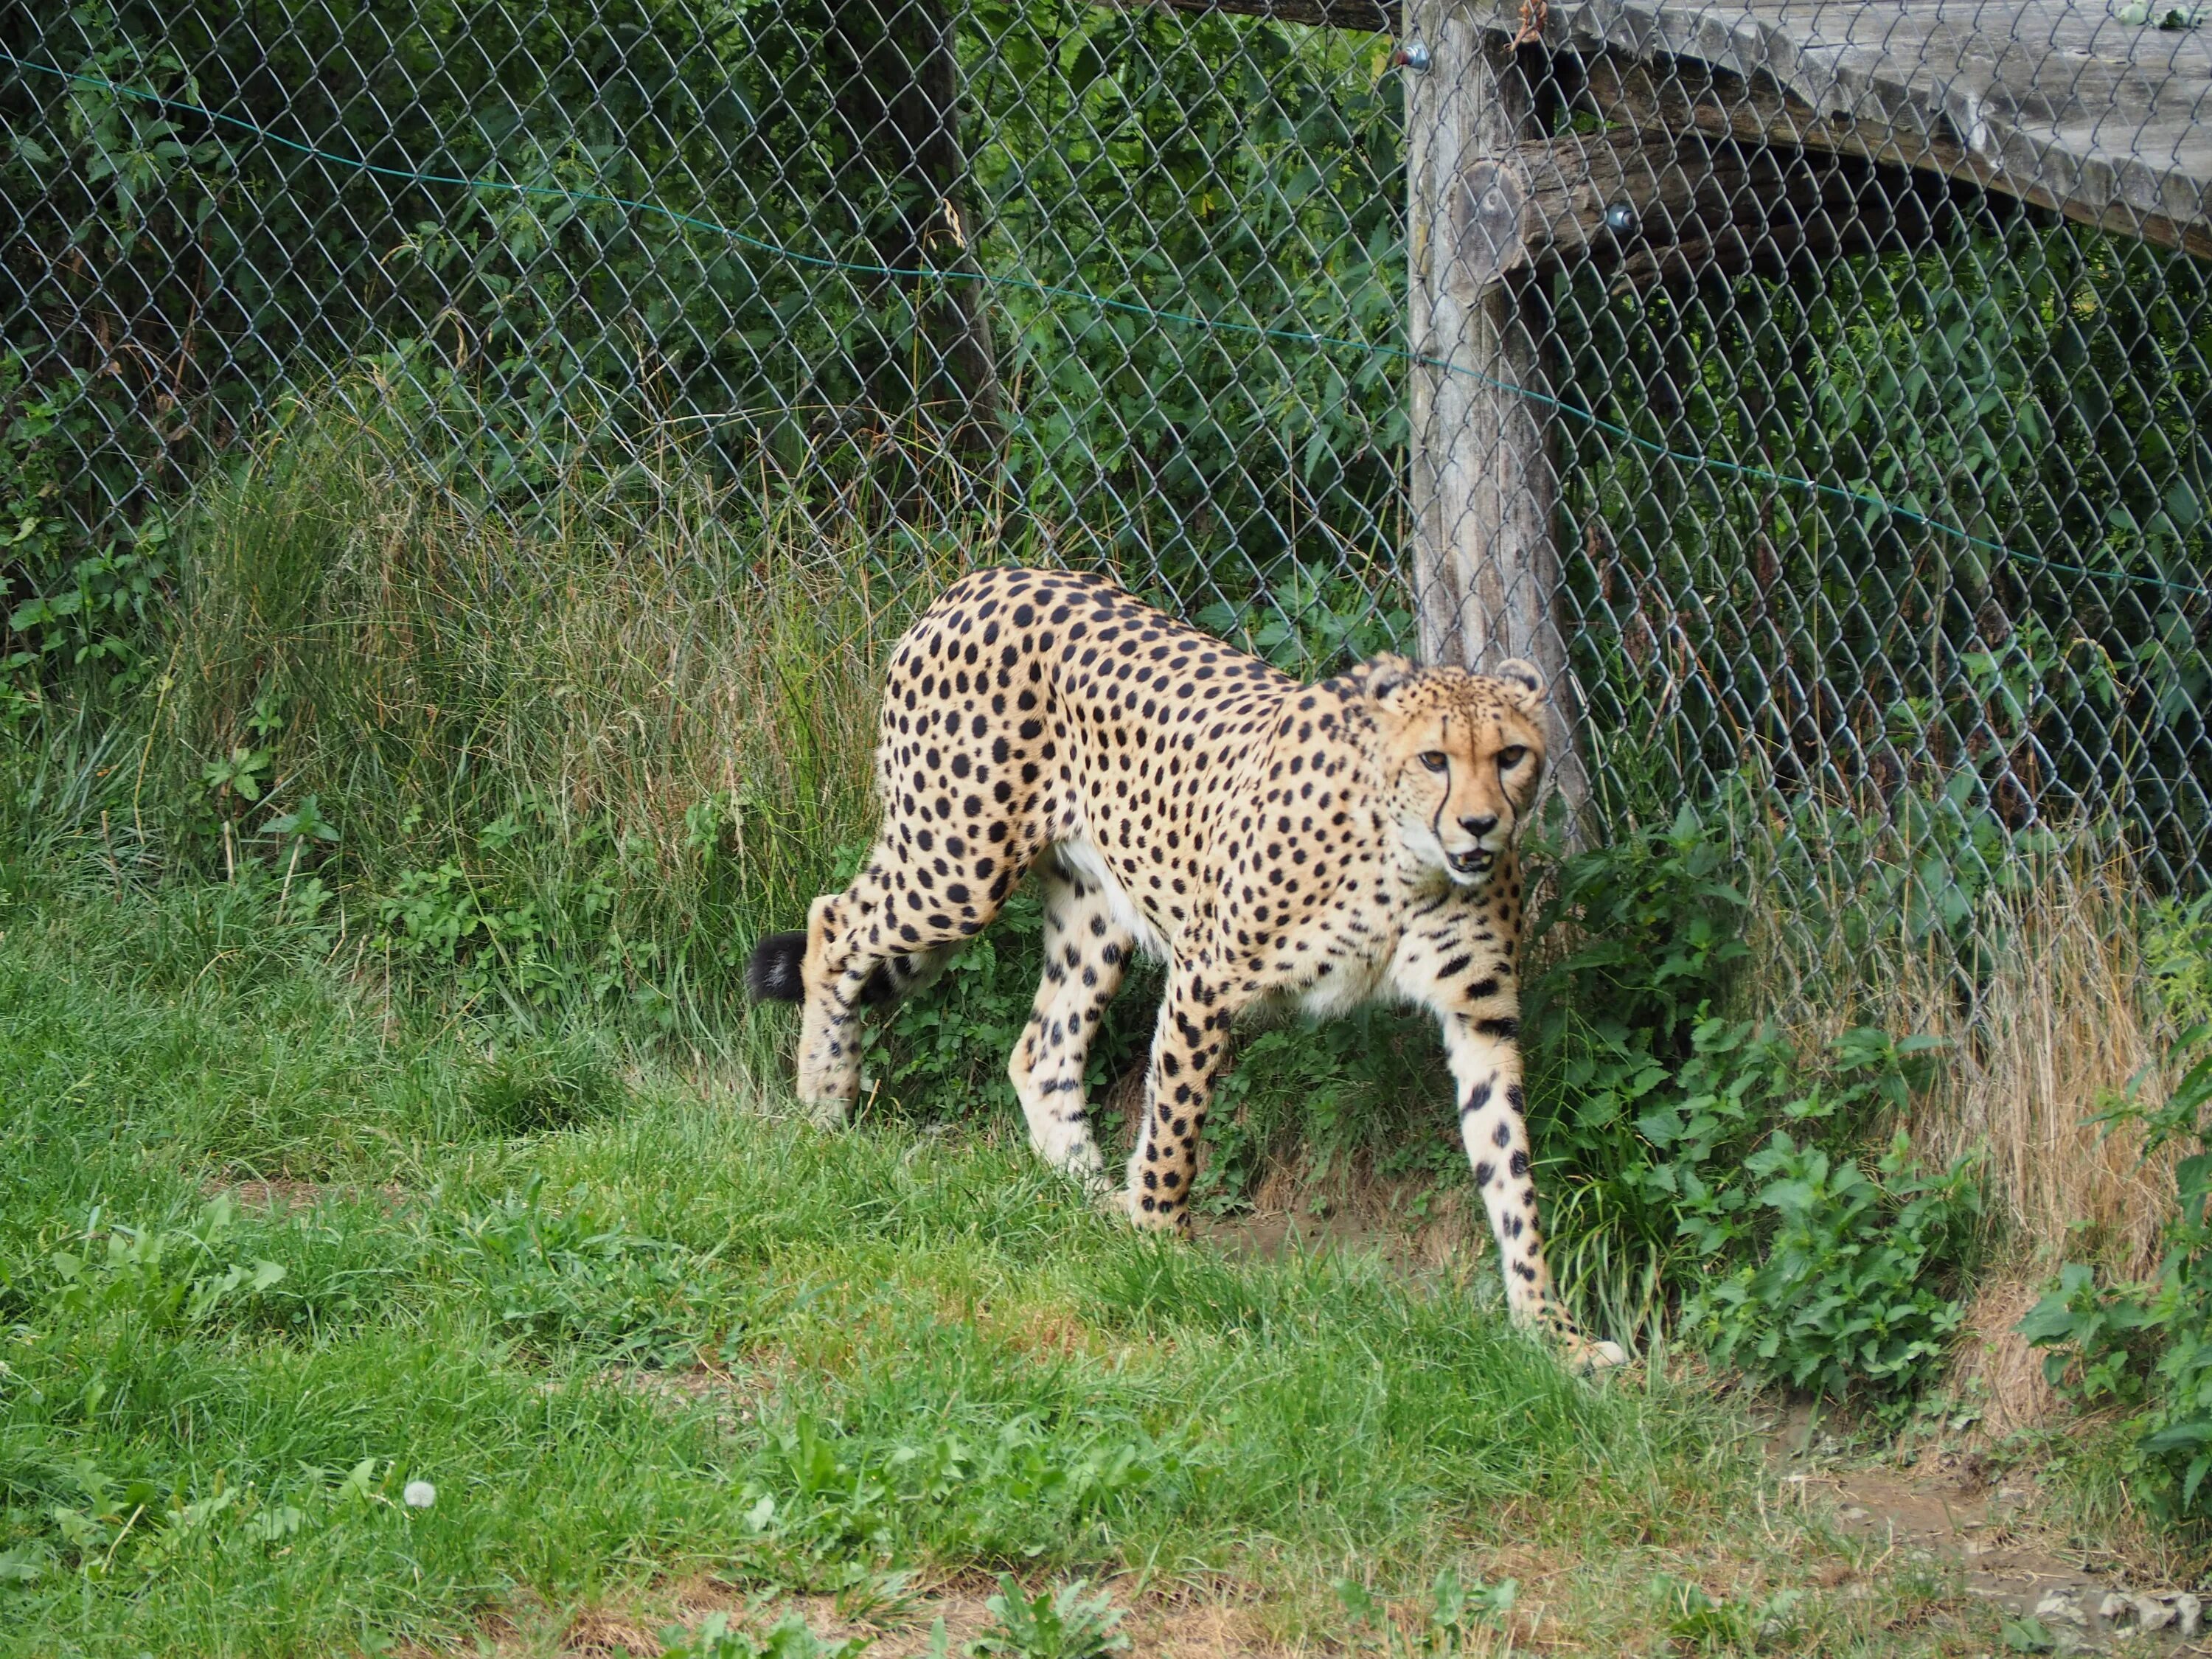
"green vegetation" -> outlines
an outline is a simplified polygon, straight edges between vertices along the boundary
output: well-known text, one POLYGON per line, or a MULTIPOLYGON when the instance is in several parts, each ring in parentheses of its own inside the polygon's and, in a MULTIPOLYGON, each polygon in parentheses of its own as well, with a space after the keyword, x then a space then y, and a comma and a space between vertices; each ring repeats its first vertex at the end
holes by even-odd
MULTIPOLYGON (((616 1609, 674 1653, 828 1652, 870 1620, 927 1621, 968 1574, 1007 1574, 976 1650, 1100 1652, 1180 1597, 1242 1606, 1240 1631, 1380 1653, 1456 1653, 1534 1627, 1596 1650, 1662 1638, 1714 1650, 1795 1641, 1889 1652, 1980 1626, 1910 1561, 1838 1595, 1840 1545, 1798 1510, 1762 1517, 1764 1474, 1744 1425, 1665 1359, 1673 1344, 1906 1420, 1939 1377, 1982 1245, 1975 1164, 1931 1171, 1884 1147, 1947 1055, 1839 992, 1832 1036, 1786 1028, 1760 994, 1761 907, 1790 882, 1860 951, 1979 937, 1985 913, 1911 903, 1874 912, 1781 856, 1746 869, 1742 823, 1692 812, 1552 865, 1528 1008, 1533 1113, 1561 1267, 1587 1318, 1651 1357, 1644 1376, 1589 1385, 1503 1328, 1487 1266, 1418 1285, 1362 1256, 1253 1261, 1131 1237, 1042 1176, 998 1090, 1006 1040, 1035 984, 1035 923, 1022 910, 879 1035, 861 1127, 827 1136, 780 1118, 787 1015, 738 1007, 733 968, 758 928, 787 923, 861 842, 872 662, 951 556, 787 501, 671 491, 646 526, 580 509, 566 542, 489 526, 416 473, 388 428, 302 405, 255 462, 210 489, 173 544, 185 607, 131 689, 46 701, 8 742, 0 938, 0 1550, 13 1631, 84 1651, 285 1650, 458 1637, 478 1621, 616 1609), (743 1605, 704 1623, 681 1587, 709 1581, 743 1605)), ((1324 1027, 1256 1031, 1214 1125, 1206 1208, 1228 1224, 1286 1171, 1304 1204, 1390 1194, 1405 1222, 1452 1213, 1465 1186, 1431 1032, 1385 1012, 1324 1027)), ((1100 1049, 1102 1094, 1144 1040, 1141 985, 1100 1049)), ((1976 847, 1972 821, 1936 803, 1925 847, 1976 847)), ((2166 981, 2202 996, 2202 952, 2175 933, 2166 981)), ((1923 857, 1909 892, 1978 894, 1923 857)))
MULTIPOLYGON (((1531 1115, 1555 1264, 1581 1316, 1643 1362, 1601 1384, 1575 1379, 1504 1326, 1431 1030, 1392 1012, 1251 1031, 1208 1128, 1200 1244, 1164 1248, 1103 1220, 1027 1154, 1002 1068, 1038 974, 1030 900, 872 1036, 861 1124, 829 1135, 787 1117, 787 1013, 742 1006, 742 957, 863 855, 875 672, 915 605, 979 562, 1091 561, 1290 671, 1315 675, 1412 635, 1396 566, 1406 386, 1394 358, 1165 325, 961 279, 967 267, 1234 323, 1393 344, 1404 290, 1398 88, 1357 37, 1145 9, 975 0, 951 30, 958 118, 915 143, 884 71, 928 6, 646 7, 635 20, 427 4, 372 52, 328 5, 267 0, 245 30, 226 9, 80 4, 33 20, 12 49, 238 113, 342 153, 528 185, 660 199, 809 255, 931 273, 829 272, 606 204, 382 185, 149 102, 23 75, 3 88, 14 283, 104 320, 63 337, 27 306, 0 328, 0 1655, 605 1650, 696 1659, 848 1659, 884 1631, 938 1654, 1080 1659, 1163 1646, 1194 1610, 1218 1645, 1428 1656, 1541 1645, 1595 1652, 1977 1651, 2047 1639, 1964 1598, 1941 1567, 1848 1541, 1776 1489, 1737 1380, 1814 1395, 1876 1435, 1966 1420, 1952 1368, 1980 1289, 2057 1280, 2026 1324, 2065 1396, 2111 1420, 2059 1457, 2088 1516, 2149 1516, 2177 1561, 2201 1559, 2212 1511, 2212 933, 2204 903, 2136 897, 2203 864, 2207 501, 2205 273, 2193 263, 1984 204, 1920 250, 1649 292, 1555 282, 1559 393, 1650 442, 1888 496, 1908 514, 1690 469, 1562 415, 1562 549, 1604 840, 1540 833, 1526 1021, 1531 1115), (2018 1165, 2051 1139, 1987 1101, 2092 1047, 2106 1069, 2069 1074, 2166 1209, 2023 1195, 2018 1165), (1287 1204, 1453 1240, 1452 1272, 1243 1248, 1249 1212, 1287 1204), (2118 939, 2109 994, 2021 976, 2053 939, 2118 939)), ((1151 1024, 1140 972, 1092 1052, 1103 1137, 1151 1024)))
MULTIPOLYGON (((79 4, 27 23, 26 52, 394 167, 418 161, 541 195, 386 184, 108 88, 19 75, 3 89, 15 283, 106 319, 56 344, 43 313, 0 316, 0 1644, 56 1629, 83 1651, 338 1646, 465 1632, 485 1610, 667 1604, 672 1654, 836 1653, 800 1591, 880 1613, 994 1580, 971 1651, 1098 1655, 1136 1638, 1146 1596, 1262 1597, 1255 1628, 1382 1653, 1458 1653, 1548 1626, 1571 1644, 1883 1647, 1879 1620, 1935 1593, 1892 1578, 1849 1608, 1808 1574, 1833 1542, 1765 1519, 1741 1422, 1680 1380, 1694 1365, 1820 1396, 1883 1431, 1949 1419, 1957 1340, 1993 1279, 2063 1273, 2028 1323, 2069 1395, 2126 1418, 2086 1459, 2196 1549, 2212 1492, 2212 1288, 2204 906, 2142 899, 2204 866, 2207 292, 2201 265, 1984 202, 1918 249, 1648 291, 1555 279, 1559 393, 1650 444, 1836 485, 1842 496, 1694 469, 1561 414, 1565 599, 1603 839, 1540 830, 1527 998, 1529 1104, 1556 1267, 1586 1322, 1637 1350, 1646 1376, 1590 1389, 1498 1328, 1486 1266, 1416 1287, 1364 1261, 1255 1261, 1144 1245, 1088 1214, 1020 1152, 1003 1064, 1038 976, 1030 899, 871 1036, 862 1133, 825 1139, 780 1119, 788 1016, 742 1006, 739 963, 864 855, 876 672, 915 606, 978 562, 1091 562, 1290 671, 1315 676, 1413 634, 1396 562, 1406 386, 1390 356, 1292 347, 1257 328, 1393 344, 1404 284, 1398 90, 1358 37, 1152 9, 975 0, 920 68, 951 89, 918 134, 889 74, 932 6, 649 7, 618 28, 590 9, 422 6, 370 52, 329 5, 268 0, 246 30, 223 8, 79 4), (659 199, 843 268, 833 271, 560 190, 659 199), (2104 981, 2032 982, 2022 965, 2081 939, 2115 942, 2104 981), (2033 1174, 2088 1098, 2120 1149, 2033 1174), (1029 279, 1243 326, 1211 331, 1046 298, 1029 279), (2085 1051, 2050 1122, 1993 1108, 2085 1051), (671 1587, 709 1576, 745 1603, 697 1618, 671 1587)), ((1212 1121, 1198 1208, 1217 1227, 1281 1203, 1468 1237, 1469 1194, 1432 1031, 1391 1012, 1251 1031, 1212 1121)), ((1106 1132, 1152 1023, 1140 971, 1092 1052, 1106 1132)), ((1591 121, 1554 85, 1538 101, 1561 130, 1591 121)))
MULTIPOLYGON (((291 915, 273 868, 225 883, 146 884, 89 842, 60 842, 0 868, 0 1652, 337 1650, 464 1633, 486 1608, 623 1607, 705 1574, 736 1591, 842 1595, 851 1607, 930 1603, 926 1588, 975 1567, 1004 1571, 997 1652, 1103 1652, 1114 1628, 1076 1577, 1111 1575, 1114 1595, 1267 1594, 1252 1630, 1397 1643, 1393 1601, 1419 1592, 1425 1653, 1517 1605, 1497 1578, 1567 1568, 1578 1585, 1544 1591, 1548 1628, 1601 1648, 1645 1628, 1641 1583, 1658 1564, 1700 1560, 1705 1581, 1802 1590, 1803 1625, 1843 1650, 1893 1646, 1880 1630, 1939 1587, 1881 1577, 1871 1599, 1819 1588, 1839 1546, 1799 1518, 1758 1522, 1759 1458, 1719 1407, 1665 1380, 1579 1382, 1504 1327, 1491 1294, 1411 1285, 1357 1257, 1249 1261, 1136 1238, 1042 1176, 1004 1120, 950 1140, 880 1121, 836 1135, 787 1123, 743 1074, 679 1074, 577 1019, 558 1036, 501 1035, 392 997, 331 950, 325 921, 291 915)), ((815 1650, 731 1626, 695 1629, 672 1650, 714 1655, 815 1650)))
MULTIPOLYGON (((427 0, 370 27, 315 0, 272 0, 240 27, 230 8, 128 1, 48 8, 14 40, 26 58, 219 111, 335 155, 495 183, 478 191, 374 178, 225 123, 52 75, 12 77, 0 191, 21 221, 14 285, 100 323, 63 334, 30 302, 0 315, 0 514, 9 700, 36 696, 60 663, 135 661, 146 609, 173 595, 171 509, 285 398, 351 365, 412 409, 411 450, 433 481, 479 507, 560 525, 565 480, 596 472, 648 524, 672 471, 758 496, 771 474, 825 518, 871 492, 919 532, 1024 556, 1112 563, 1215 624, 1301 665, 1409 635, 1400 565, 1406 419, 1402 112, 1378 39, 1235 17, 1034 0, 714 8, 662 0, 619 25, 587 6, 467 7, 427 0), (567 192, 658 203, 738 232, 732 237, 567 192), (1229 325, 1210 329, 1043 294, 1037 285, 1229 325)), ((2203 862, 2212 813, 2202 786, 2212 448, 2204 428, 2212 295, 2201 260, 2088 231, 1996 196, 1939 212, 1917 247, 1646 289, 1587 270, 1552 279, 1557 393, 1601 423, 1559 415, 1565 610, 1606 811, 1621 823, 1683 793, 1704 804, 1753 756, 1790 796, 1879 818, 1901 787, 1960 791, 2014 831, 2111 801, 2157 877, 2173 885, 2203 862)), ((1595 130, 1565 62, 1536 100, 1555 131, 1595 130)))
MULTIPOLYGON (((485 518, 419 465, 420 404, 363 380, 293 405, 267 445, 203 493, 169 543, 182 601, 137 684, 38 712, 15 751, 10 805, 24 840, 75 832, 132 878, 205 879, 211 913, 267 889, 284 924, 395 997, 543 1056, 595 1030, 684 1066, 780 1074, 781 1017, 743 1010, 736 971, 749 942, 848 874, 866 845, 874 667, 914 607, 955 570, 1005 550, 917 542, 874 495, 825 518, 797 491, 742 492, 678 469, 647 495, 585 466, 563 481, 559 526, 485 518)), ((1900 793, 1892 816, 1873 823, 1740 775, 1711 806, 1683 803, 1567 860, 1533 845, 1547 896, 1531 935, 1531 1106, 1566 1286, 1598 1323, 1647 1348, 1680 1334, 1750 1370, 1902 1413, 1942 1371, 1984 1239, 1972 1149, 1928 1170, 1894 1138, 1911 1106, 1940 1085, 1948 1051, 1880 987, 1887 971, 1929 962, 1938 1003, 1974 1006, 2002 964, 2001 915, 2067 847, 2056 830, 2011 831, 1962 774, 1900 793), (1788 998, 1821 1004, 1827 1024, 1808 1027, 1788 998)), ((1282 1172, 1312 1195, 1387 1193, 1407 1222, 1450 1210, 1465 1188, 1433 1034, 1422 1021, 1379 1011, 1322 1027, 1255 1031, 1212 1121, 1201 1209, 1233 1217, 1282 1172)), ((1011 1121, 1004 1061, 1037 981, 1035 905, 1018 896, 1001 925, 872 1036, 870 1111, 916 1126, 1011 1121)), ((608 1094, 604 1072, 575 1055, 558 1076, 518 1075, 484 1099, 505 1133, 566 1126, 608 1094)), ((1151 1015, 1139 975, 1096 1048, 1092 1085, 1103 1098, 1141 1056, 1151 1015)), ((1212 621, 1280 655, 1367 647, 1355 630, 1306 636, 1225 614, 1212 621)))
MULTIPOLYGON (((0 1598, 80 1651, 263 1650, 459 1637, 478 1621, 614 1609, 673 1653, 830 1652, 868 1621, 928 1620, 972 1574, 1006 1575, 987 1619, 957 1640, 981 1651, 1098 1653, 1188 1597, 1243 1608, 1241 1631, 1380 1653, 1456 1653, 1540 1627, 1571 1644, 1897 1650, 1980 1627, 1909 1560, 1839 1595, 1840 1545, 1798 1510, 1771 1516, 1747 1428, 1668 1356, 1684 1348, 1903 1425, 1933 1408, 1996 1219, 1978 1156, 1925 1165, 1897 1133, 1941 1105, 1958 1052, 1899 1015, 1969 1007, 2005 983, 2004 920, 2094 837, 2021 830, 1940 778, 1872 823, 1745 777, 1566 857, 1547 831, 1527 1013, 1531 1111, 1559 1268, 1584 1318, 1647 1358, 1642 1375, 1592 1386, 1502 1328, 1483 1241, 1462 1272, 1415 1284, 1364 1256, 1244 1261, 1218 1245, 1162 1249, 1109 1225, 1035 1167, 1002 1087, 1004 1054, 1036 983, 1036 918, 1026 904, 875 1036, 860 1129, 827 1136, 781 1118, 788 1014, 741 1007, 735 969, 760 929, 788 925, 864 847, 874 664, 945 573, 1008 550, 912 536, 874 495, 823 516, 796 491, 744 492, 678 467, 650 489, 580 465, 552 520, 489 518, 416 461, 419 404, 355 380, 290 406, 266 444, 201 490, 164 545, 180 603, 129 659, 53 667, 1 745, 0 1073, 0 1598), (704 1620, 682 1587, 710 1582, 731 1607, 704 1620)), ((1231 1229, 1271 1182, 1302 1206, 1383 1204, 1405 1224, 1466 1216, 1465 1175, 1431 1030, 1383 1012, 1255 1032, 1213 1122, 1203 1209, 1231 1229)), ((2144 1476, 2186 1485, 2188 1308, 2178 1303, 2087 1376, 2156 1378, 2144 1476)), ((2153 954, 2176 1018, 2205 996, 2202 924, 2176 910, 2153 954)), ((1139 981, 1097 1052, 1103 1099, 1140 1051, 1150 1013, 1139 981)), ((1358 646, 1351 629, 1255 639, 1282 657, 1358 646)))

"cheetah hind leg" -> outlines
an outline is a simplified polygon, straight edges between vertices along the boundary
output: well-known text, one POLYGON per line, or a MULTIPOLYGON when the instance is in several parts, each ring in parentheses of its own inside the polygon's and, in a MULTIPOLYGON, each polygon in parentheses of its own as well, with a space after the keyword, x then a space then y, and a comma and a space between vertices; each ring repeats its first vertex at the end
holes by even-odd
POLYGON ((1044 914, 1044 970, 1030 1018, 1012 1052, 1007 1070, 1028 1121, 1031 1146, 1047 1163, 1100 1194, 1111 1185, 1089 1123, 1085 1078, 1090 1047, 1105 1008, 1121 984, 1132 942, 1130 933, 1115 922, 1106 896, 1096 884, 1066 868, 1056 856, 1042 860, 1036 869, 1044 914))
POLYGON ((757 941, 745 967, 745 985, 753 1000, 799 1002, 803 1008, 797 1063, 797 1093, 825 1122, 842 1122, 858 1097, 864 1036, 858 1015, 860 1006, 886 1007, 934 981, 957 945, 952 941, 912 951, 872 954, 851 936, 847 916, 855 908, 848 895, 824 895, 812 902, 806 932, 771 933, 757 941))

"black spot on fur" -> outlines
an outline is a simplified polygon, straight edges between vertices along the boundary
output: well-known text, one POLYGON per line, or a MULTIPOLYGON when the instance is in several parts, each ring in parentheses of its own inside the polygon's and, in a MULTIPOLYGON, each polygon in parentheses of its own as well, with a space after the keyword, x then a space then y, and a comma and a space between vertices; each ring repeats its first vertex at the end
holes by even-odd
POLYGON ((804 1000, 802 970, 808 936, 802 931, 769 934, 757 940, 746 965, 744 981, 748 994, 755 1000, 799 1002, 804 1000))

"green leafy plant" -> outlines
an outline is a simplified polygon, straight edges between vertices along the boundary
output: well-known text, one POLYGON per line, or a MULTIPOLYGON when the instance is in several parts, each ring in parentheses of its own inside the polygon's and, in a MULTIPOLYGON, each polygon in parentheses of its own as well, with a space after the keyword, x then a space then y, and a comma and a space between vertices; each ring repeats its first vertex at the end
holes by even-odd
POLYGON ((456 1224, 453 1242, 458 1268, 491 1299, 503 1328, 538 1342, 580 1345, 609 1358, 653 1366, 687 1364, 708 1344, 742 1319, 742 1310, 711 1291, 706 1261, 681 1245, 635 1233, 620 1219, 585 1201, 558 1208, 545 1204, 542 1176, 534 1175, 521 1192, 456 1224))
POLYGON ((1294 561, 1255 595, 1240 601, 1221 600, 1198 611, 1195 624, 1302 679, 1317 679, 1383 651, 1406 649, 1414 633, 1413 618, 1394 590, 1377 594, 1353 578, 1294 561))
POLYGON ((377 926, 371 942, 402 967, 427 980, 445 979, 477 1014, 534 1031, 557 1008, 617 1004, 628 993, 644 997, 639 957, 649 971, 655 945, 629 937, 620 923, 618 896, 634 883, 635 848, 600 821, 564 825, 544 802, 534 798, 494 818, 465 839, 459 851, 431 866, 405 869, 375 902, 377 926))
POLYGON ((858 1558, 893 1556, 921 1525, 938 1540, 955 1540, 977 1555, 1031 1556, 1054 1526, 1115 1513, 1173 1485, 1187 1462, 1173 1447, 1075 1422, 1016 1419, 979 1442, 951 1433, 918 1441, 875 1439, 802 1412, 778 1433, 768 1457, 769 1473, 745 1488, 754 1527, 810 1580, 829 1576, 841 1591, 858 1558))
POLYGON ((1886 1406, 1934 1376, 1946 1359, 1948 1342, 1965 1316, 1950 1269, 1960 1258, 1980 1210, 1977 1170, 1963 1162, 1937 1179, 1920 1172, 1901 1133, 1871 1177, 1856 1161, 1796 1143, 1780 1131, 1745 1162, 1745 1174, 1759 1182, 1754 1202, 1775 1218, 1759 1261, 1740 1267, 1685 1302, 1683 1328, 1701 1338, 1717 1357, 1837 1395, 1850 1389, 1886 1406))
POLYGON ((758 1637, 734 1621, 726 1612, 709 1614, 694 1632, 672 1627, 661 1632, 661 1659, 854 1659, 871 1644, 871 1638, 856 1637, 831 1640, 817 1634, 800 1613, 788 1613, 758 1637))
MULTIPOLYGON (((1680 1330, 1725 1359, 1800 1386, 1856 1395, 1892 1412, 1937 1369, 1963 1311, 1956 1296, 1974 1244, 1978 1171, 1966 1162, 1934 1176, 1917 1169, 1902 1141, 1869 1158, 1866 1144, 1901 1118, 1941 1054, 1941 1043, 1864 1028, 1848 1030, 1819 1052, 1803 1053, 1769 1024, 1725 1017, 1748 953, 1742 934, 1748 898, 1737 878, 1737 813, 1680 807, 1668 823, 1562 861, 1532 931, 1537 946, 1562 933, 1571 944, 1530 982, 1528 997, 1539 1146, 1564 1164, 1577 1201, 1565 1215, 1596 1217, 1681 1298, 1680 1330)), ((1561 1256, 1623 1255, 1623 1246, 1592 1247, 1566 1234, 1561 1256)))
POLYGON ((157 514, 134 525, 115 514, 99 514, 100 533, 89 537, 78 526, 88 506, 84 492, 123 483, 127 495, 137 481, 118 479, 105 438, 128 418, 115 382, 79 369, 36 383, 24 351, 0 349, 0 684, 34 696, 42 680, 71 670, 100 670, 131 684, 143 669, 151 623, 173 577, 167 518, 157 514))
POLYGON ((968 1647, 976 1656, 1002 1656, 1006 1659, 1096 1659, 1129 1650, 1129 1638, 1114 1628, 1125 1616, 1104 1595, 1091 1595, 1088 1581, 1079 1578, 1029 1596, 1011 1577, 1001 1574, 997 1590, 985 1603, 997 1623, 968 1647))
POLYGON ((240 744, 203 766, 200 782, 218 820, 226 877, 235 881, 240 871, 240 847, 236 820, 243 808, 261 799, 274 753, 269 749, 240 744))
POLYGON ((54 1250, 47 1259, 48 1279, 40 1299, 50 1314, 94 1327, 119 1320, 153 1329, 203 1326, 252 1311, 286 1277, 283 1266, 264 1259, 246 1259, 237 1252, 238 1210, 227 1194, 209 1200, 190 1228, 151 1228, 94 1221, 74 1248, 54 1250))
POLYGON ((1486 1632, 1504 1623, 1516 1600, 1517 1583, 1510 1578, 1492 1584, 1480 1580, 1467 1583, 1454 1565, 1442 1568, 1419 1606, 1416 1626, 1409 1632, 1391 1617, 1390 1609, 1366 1587, 1347 1577, 1336 1580, 1333 1589, 1355 1626, 1369 1640, 1378 1640, 1391 1659, 1446 1659, 1449 1656, 1488 1650, 1493 1638, 1486 1632))
MULTIPOLYGON (((294 879, 303 855, 321 852, 336 844, 340 837, 337 827, 323 816, 319 796, 311 791, 290 811, 270 819, 260 833, 264 837, 276 840, 285 852, 284 870, 279 896, 280 908, 290 897, 294 879)), ((318 881, 305 897, 306 908, 312 914, 329 895, 318 881)))

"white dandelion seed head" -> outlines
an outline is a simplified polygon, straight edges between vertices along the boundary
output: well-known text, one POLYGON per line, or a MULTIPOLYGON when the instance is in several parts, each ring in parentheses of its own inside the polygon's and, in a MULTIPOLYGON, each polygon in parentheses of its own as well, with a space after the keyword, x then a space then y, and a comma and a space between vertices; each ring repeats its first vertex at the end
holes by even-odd
POLYGON ((428 1510, 435 1503, 437 1494, 435 1486, 430 1481, 417 1480, 407 1482, 403 1490, 403 1500, 407 1508, 428 1510))

